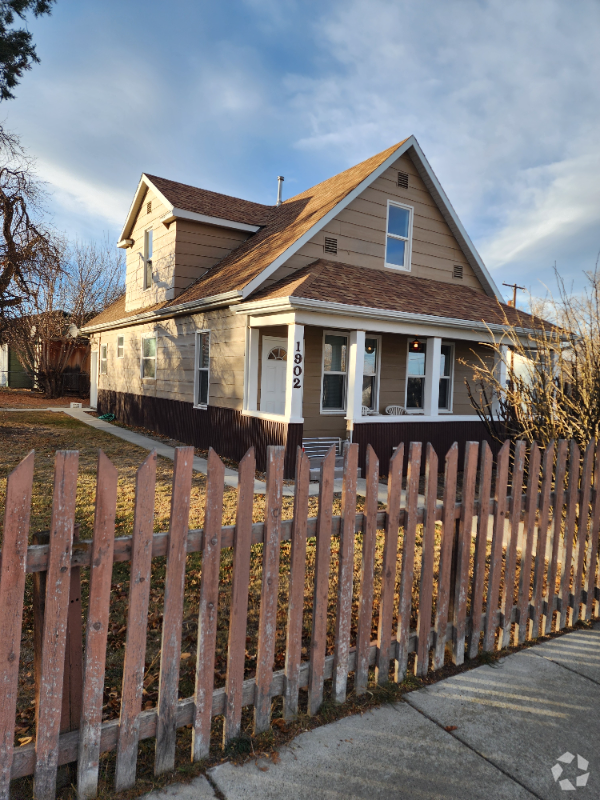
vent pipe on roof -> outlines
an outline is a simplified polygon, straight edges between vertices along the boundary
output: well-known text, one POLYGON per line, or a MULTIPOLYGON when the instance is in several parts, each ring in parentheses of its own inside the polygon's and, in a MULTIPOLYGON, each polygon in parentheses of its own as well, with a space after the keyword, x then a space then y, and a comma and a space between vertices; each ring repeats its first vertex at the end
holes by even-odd
POLYGON ((284 177, 282 176, 278 176, 277 181, 278 179, 278 184, 277 199, 276 206, 280 206, 282 203, 282 184, 284 181, 284 177))

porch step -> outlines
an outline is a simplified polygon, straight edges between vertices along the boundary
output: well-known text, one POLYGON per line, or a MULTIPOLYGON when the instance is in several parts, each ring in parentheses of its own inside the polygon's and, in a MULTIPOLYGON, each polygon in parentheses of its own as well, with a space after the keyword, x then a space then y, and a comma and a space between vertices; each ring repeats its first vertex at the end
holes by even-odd
MULTIPOLYGON (((311 465, 310 474, 310 481, 318 481, 320 477, 320 466, 312 467, 311 465)), ((339 479, 343 478, 343 465, 338 466, 336 462, 336 466, 334 470, 334 478, 339 479)), ((357 478, 361 478, 362 476, 360 467, 357 472, 357 478)))

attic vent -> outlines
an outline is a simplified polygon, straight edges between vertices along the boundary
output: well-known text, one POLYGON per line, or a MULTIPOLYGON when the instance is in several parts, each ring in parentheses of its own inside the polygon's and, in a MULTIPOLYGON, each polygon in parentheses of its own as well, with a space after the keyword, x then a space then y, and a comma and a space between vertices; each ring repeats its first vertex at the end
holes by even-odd
POLYGON ((463 266, 461 265, 454 265, 453 270, 453 278, 458 279, 463 279, 463 266))
POLYGON ((151 213, 152 209, 152 203, 150 200, 146 205, 146 213, 149 214, 151 213))
POLYGON ((325 237, 324 252, 331 254, 338 254, 338 242, 337 238, 333 238, 325 237))
POLYGON ((398 172, 398 179, 397 183, 398 187, 402 188, 407 189, 409 188, 408 181, 408 174, 402 172, 398 172))

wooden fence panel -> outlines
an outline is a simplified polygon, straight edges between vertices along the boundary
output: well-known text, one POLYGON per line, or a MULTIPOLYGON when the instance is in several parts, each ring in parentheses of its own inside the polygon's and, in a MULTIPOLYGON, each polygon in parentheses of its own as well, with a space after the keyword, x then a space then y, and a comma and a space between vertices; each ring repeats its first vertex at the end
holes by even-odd
POLYGON ((270 725, 271 709, 271 687, 276 636, 280 550, 280 535, 283 475, 285 448, 277 446, 269 446, 267 458, 267 491, 265 517, 265 529, 263 551, 262 580, 256 678, 254 729, 256 733, 266 730, 270 725))
POLYGON ((11 771, 13 760, 15 720, 19 682, 19 667, 28 539, 30 518, 34 462, 34 450, 10 473, 7 480, 3 534, 3 557, 0 574, 0 650, 0 739, 0 800, 9 800, 11 771))
POLYGON ((409 452, 409 460, 407 474, 406 507, 402 552, 400 592, 397 631, 397 652, 395 672, 395 679, 398 684, 405 679, 408 657, 408 643, 412 603, 412 591, 414 567, 416 529, 417 525, 419 484, 422 446, 421 442, 411 442, 409 452))
POLYGON ((464 663, 466 630, 466 613, 469 578, 469 567, 472 538, 472 531, 478 454, 479 444, 475 442, 467 442, 465 449, 461 511, 457 543, 456 562, 456 576, 453 611, 454 637, 453 642, 453 663, 457 665, 464 663))
POLYGON ((109 616, 117 494, 118 473, 116 468, 100 449, 98 458, 92 564, 90 569, 88 617, 87 622, 81 719, 79 729, 79 748, 77 774, 77 789, 79 798, 93 798, 97 793, 107 640, 109 616))
POLYGON ((137 471, 136 478, 135 504, 132 546, 126 641, 122 683, 121 704, 115 778, 115 791, 119 792, 131 787, 135 784, 139 731, 139 723, 142 701, 145 660, 152 553, 157 453, 154 449, 137 471))
POLYGON ((394 601, 398 552, 398 537, 401 501, 404 452, 404 445, 402 442, 396 449, 389 464, 387 514, 382 561, 381 593, 380 598, 377 643, 377 655, 375 675, 376 680, 380 685, 389 681, 390 662, 389 649, 392 633, 394 601))
POLYGON ((187 537, 189 522, 192 470, 194 447, 177 447, 175 453, 168 551, 164 595, 163 620, 159 682, 158 713, 156 736, 155 775, 173 770, 175 762, 176 730, 176 713, 180 666, 187 537))
MULTIPOLYGON (((555 473, 555 495, 553 507, 553 530, 552 551, 548 573, 548 582, 547 607, 548 611, 545 622, 545 634, 551 633, 554 616, 553 610, 556 591, 556 586, 558 570, 558 558, 561 542, 561 535, 563 520, 563 510, 565 490, 564 482, 565 478, 568 442, 560 439, 558 443, 555 473)), ((559 613, 557 620, 561 619, 559 613)))
POLYGON ((238 497, 233 559, 233 575, 228 643, 228 659, 226 683, 226 694, 227 700, 223 731, 225 745, 233 738, 239 737, 241 732, 242 698, 245 658, 250 566, 251 558, 254 485, 256 464, 254 448, 250 448, 239 464, 238 497))
POLYGON ((439 565, 436 616, 435 622, 436 642, 434 657, 434 669, 439 669, 444 665, 446 646, 446 638, 448 625, 451 585, 452 555, 454 539, 458 457, 458 443, 455 442, 446 454, 444 484, 442 522, 442 537, 440 545, 440 561, 439 565))
POLYGON ((504 615, 504 623, 502 637, 502 647, 508 647, 510 643, 512 626, 512 612, 514 601, 516 562, 522 504, 522 491, 525 455, 525 441, 516 441, 512 474, 512 495, 510 511, 510 537, 506 551, 502 611, 504 615))
POLYGON ((207 486, 200 598, 198 622, 195 692, 195 708, 192 744, 192 759, 198 761, 209 757, 212 702, 214 684, 214 666, 217 631, 221 538, 225 468, 223 462, 211 447, 208 454, 207 486))
POLYGON ((308 715, 315 715, 323 703, 324 672, 327 638, 327 613, 331 551, 333 492, 334 488, 335 448, 332 447, 321 464, 318 508, 315 563, 313 611, 308 687, 308 715))
POLYGON ((532 598, 534 607, 532 626, 532 637, 537 639, 540 634, 540 623, 543 607, 543 587, 546 564, 547 534, 548 534, 555 447, 553 440, 548 445, 544 454, 543 465, 543 479, 542 483, 537 544, 532 598))
POLYGON ((574 561, 573 592, 574 600, 572 618, 573 624, 581 618, 581 591, 583 582, 584 559, 586 554, 589 519, 589 508, 592 483, 592 472, 595 448, 595 442, 593 438, 588 444, 584 458, 581 481, 581 497, 579 505, 579 521, 576 554, 574 561))
POLYGON ((341 703, 346 700, 352 609, 354 561, 356 498, 356 489, 358 465, 358 444, 351 444, 346 447, 344 458, 344 472, 342 492, 341 523, 339 551, 339 560, 334 650, 334 658, 332 696, 335 701, 341 703))
MULTIPOLYGON (((497 458, 495 490, 495 508, 488 580, 488 590, 486 604, 486 615, 483 648, 486 653, 495 650, 496 630, 496 613, 498 609, 502 566, 502 559, 504 535, 506 525, 507 507, 507 491, 510 455, 510 442, 507 440, 502 447, 497 458)), ((498 648, 502 649, 502 634, 498 643, 498 648)))
POLYGON ((518 604, 518 624, 515 629, 514 644, 521 644, 530 636, 529 597, 531 582, 532 556, 538 500, 538 491, 540 464, 540 453, 539 446, 534 442, 530 452, 524 525, 524 539, 521 552, 518 604))
POLYGON ((369 659, 372 626, 374 587, 374 571, 377 529, 378 492, 379 488, 379 461, 372 447, 368 444, 366 456, 366 487, 365 510, 364 514, 359 607, 358 616, 356 646, 356 660, 354 690, 356 695, 365 694, 368 681, 369 659))
POLYGON ((310 462, 308 457, 299 446, 297 450, 293 525, 291 537, 291 548, 288 607, 285 671, 284 718, 289 721, 295 718, 298 712, 299 680, 301 659, 305 577, 306 565, 307 524, 308 512, 310 472, 310 462))
POLYGON ((578 502, 580 467, 580 450, 573 439, 570 445, 569 470, 569 480, 566 517, 561 564, 560 597, 561 601, 560 622, 560 630, 570 624, 571 612, 569 601, 571 579, 574 535, 578 502))
POLYGON ((59 451, 56 455, 46 594, 40 688, 36 706, 36 763, 34 775, 34 796, 36 800, 54 800, 56 787, 56 775, 58 764, 58 741, 60 731, 67 620, 68 615, 72 545, 74 526, 78 463, 78 451, 59 451))
POLYGON ((592 614, 598 614, 598 604, 594 596, 595 592, 599 539, 600 515, 600 444, 597 448, 594 469, 594 483, 592 517, 590 535, 589 539, 585 586, 587 595, 585 614, 585 619, 589 620, 592 614))
POLYGON ((418 643, 417 653, 415 661, 415 675, 425 677, 429 667, 429 658, 431 623, 433 604, 433 582, 435 547, 435 536, 436 526, 435 522, 437 493, 438 467, 438 457, 430 443, 426 449, 425 490, 425 516, 423 525, 422 554, 420 587, 417 625, 418 643))
POLYGON ((481 620, 483 604, 489 518, 492 505, 491 500, 491 488, 493 464, 493 458, 490 445, 484 440, 481 446, 480 471, 479 507, 473 571, 471 601, 471 630, 468 638, 467 651, 470 658, 476 658, 479 649, 481 630, 481 620))

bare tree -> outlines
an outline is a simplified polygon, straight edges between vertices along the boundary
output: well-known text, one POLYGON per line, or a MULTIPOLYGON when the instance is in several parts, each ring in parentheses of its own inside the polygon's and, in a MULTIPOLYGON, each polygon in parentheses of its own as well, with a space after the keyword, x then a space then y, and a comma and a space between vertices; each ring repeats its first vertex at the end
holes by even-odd
POLYGON ((57 260, 46 268, 44 279, 40 281, 36 291, 22 304, 23 312, 19 319, 13 320, 8 329, 7 338, 29 375, 48 398, 59 396, 63 390, 63 377, 76 348, 85 343, 78 331, 87 321, 120 296, 124 290, 124 256, 106 240, 102 244, 76 242, 71 245, 59 240, 54 245, 58 254, 57 260))
POLYGON ((573 438, 583 447, 600 433, 600 274, 597 263, 595 271, 585 273, 586 286, 580 294, 568 289, 557 272, 558 297, 530 303, 536 315, 533 326, 529 317, 523 320, 522 328, 504 321, 505 332, 489 346, 494 358, 479 357, 473 371, 473 383, 467 382, 471 402, 490 434, 497 440, 522 438, 530 442, 536 441, 544 448, 552 439, 573 438), (538 314, 550 317, 550 321, 543 321, 538 314))

